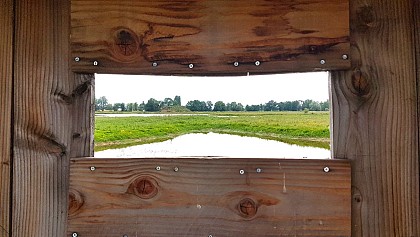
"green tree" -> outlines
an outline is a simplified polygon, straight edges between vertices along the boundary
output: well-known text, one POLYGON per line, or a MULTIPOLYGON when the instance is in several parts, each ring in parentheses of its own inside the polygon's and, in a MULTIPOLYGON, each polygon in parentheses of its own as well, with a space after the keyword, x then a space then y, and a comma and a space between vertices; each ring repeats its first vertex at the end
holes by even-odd
POLYGON ((144 107, 145 111, 151 112, 155 112, 159 111, 160 102, 153 98, 150 98, 147 103, 146 103, 144 107))
POLYGON ((222 101, 217 101, 214 105, 213 111, 226 111, 227 107, 226 109, 226 104, 222 101))
POLYGON ((101 96, 99 99, 95 99, 96 104, 95 106, 95 110, 99 110, 104 111, 108 104, 108 101, 106 97, 105 96, 101 96))
POLYGON ((181 106, 181 97, 177 95, 177 97, 176 95, 173 101, 173 105, 176 106, 181 106))

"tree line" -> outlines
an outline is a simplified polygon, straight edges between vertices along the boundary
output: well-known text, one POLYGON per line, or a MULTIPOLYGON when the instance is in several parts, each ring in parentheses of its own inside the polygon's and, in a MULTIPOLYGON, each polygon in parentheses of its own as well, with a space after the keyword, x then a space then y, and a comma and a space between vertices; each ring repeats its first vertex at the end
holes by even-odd
POLYGON ((210 111, 306 111, 329 111, 329 101, 318 102, 311 99, 279 102, 271 100, 263 104, 248 105, 244 106, 242 103, 234 102, 226 103, 222 101, 218 101, 213 104, 211 101, 192 100, 187 102, 185 106, 181 106, 181 96, 176 96, 173 98, 166 98, 161 101, 151 98, 146 102, 138 103, 113 103, 115 104, 108 103, 108 99, 104 96, 94 100, 96 101, 95 110, 98 111, 129 111, 127 112, 140 111, 154 112, 165 111, 180 111, 184 110, 205 112, 210 111))

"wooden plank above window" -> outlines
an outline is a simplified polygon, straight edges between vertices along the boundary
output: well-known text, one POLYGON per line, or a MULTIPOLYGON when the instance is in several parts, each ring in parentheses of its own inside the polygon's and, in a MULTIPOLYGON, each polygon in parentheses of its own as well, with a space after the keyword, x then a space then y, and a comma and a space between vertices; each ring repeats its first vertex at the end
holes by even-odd
POLYGON ((72 0, 71 26, 72 69, 76 72, 93 73, 110 73, 172 75, 182 74, 201 75, 221 75, 225 74, 244 75, 248 72, 254 74, 345 69, 350 67, 349 44, 349 0, 302 0, 288 1, 266 0, 241 1, 237 0, 181 0, 177 1, 167 0, 111 0, 107 1, 83 0, 72 0))
POLYGON ((72 160, 70 168, 70 181, 68 235, 109 237, 114 236, 212 236, 216 237, 239 236, 351 236, 351 178, 349 161, 340 160, 296 160, 274 159, 110 159, 82 158, 72 160))

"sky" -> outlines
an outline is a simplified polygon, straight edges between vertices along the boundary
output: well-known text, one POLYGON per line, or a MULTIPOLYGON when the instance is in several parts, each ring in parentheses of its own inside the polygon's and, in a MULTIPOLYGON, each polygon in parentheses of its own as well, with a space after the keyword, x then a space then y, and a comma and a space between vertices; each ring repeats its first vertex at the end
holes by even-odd
POLYGON ((329 99, 328 72, 312 72, 310 73, 278 74, 274 75, 258 75, 235 77, 193 77, 159 76, 119 75, 97 74, 95 78, 95 94, 96 98, 104 96, 108 99, 108 103, 122 103, 147 102, 150 98, 154 98, 158 100, 163 100, 168 97, 173 99, 177 95, 181 96, 182 106, 191 100, 210 101, 214 103, 219 100, 227 103, 232 102, 236 102, 248 105, 265 103, 271 100, 278 102, 311 99, 315 101, 325 101, 329 99))

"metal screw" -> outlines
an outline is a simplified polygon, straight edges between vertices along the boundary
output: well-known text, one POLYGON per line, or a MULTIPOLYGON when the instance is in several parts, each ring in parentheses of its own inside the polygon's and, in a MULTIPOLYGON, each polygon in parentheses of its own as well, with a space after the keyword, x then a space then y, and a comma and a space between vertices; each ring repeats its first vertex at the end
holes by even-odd
POLYGON ((152 65, 153 67, 157 67, 158 65, 158 63, 157 62, 153 62, 152 65))
POLYGON ((194 66, 194 64, 189 64, 189 68, 192 69, 194 66))
POLYGON ((94 66, 98 66, 98 61, 94 61, 93 64, 94 66))
POLYGON ((211 234, 207 236, 209 237, 214 237, 211 235, 211 234))
POLYGON ((260 61, 256 61, 255 64, 257 66, 259 66, 261 64, 260 61))
POLYGON ((177 172, 179 171, 179 168, 178 167, 174 167, 174 171, 177 172))
MULTIPOLYGON (((96 169, 96 167, 92 166, 90 168, 91 171, 95 171, 96 169)), ((76 232, 76 234, 77 234, 77 233, 76 232)))
POLYGON ((72 233, 72 237, 78 237, 78 233, 74 232, 72 233))
POLYGON ((343 54, 342 57, 343 60, 347 60, 348 59, 348 55, 347 54, 343 54))
POLYGON ((261 173, 262 171, 262 169, 261 168, 257 168, 256 171, 257 173, 261 173))
POLYGON ((80 60, 80 58, 79 57, 75 57, 74 60, 74 61, 79 62, 80 60))
POLYGON ((320 62, 321 65, 323 65, 327 62, 323 59, 321 59, 320 62))
POLYGON ((324 172, 328 173, 330 170, 330 168, 329 167, 325 167, 323 168, 324 172))
POLYGON ((125 234, 124 236, 123 234, 123 237, 127 237, 129 236, 125 234))
POLYGON ((242 168, 239 172, 242 176, 245 172, 242 168))
POLYGON ((161 169, 160 165, 159 167, 158 165, 155 169, 158 171, 162 170, 161 169))
POLYGON ((234 62, 233 66, 234 65, 236 67, 240 66, 239 65, 239 62, 234 62))

